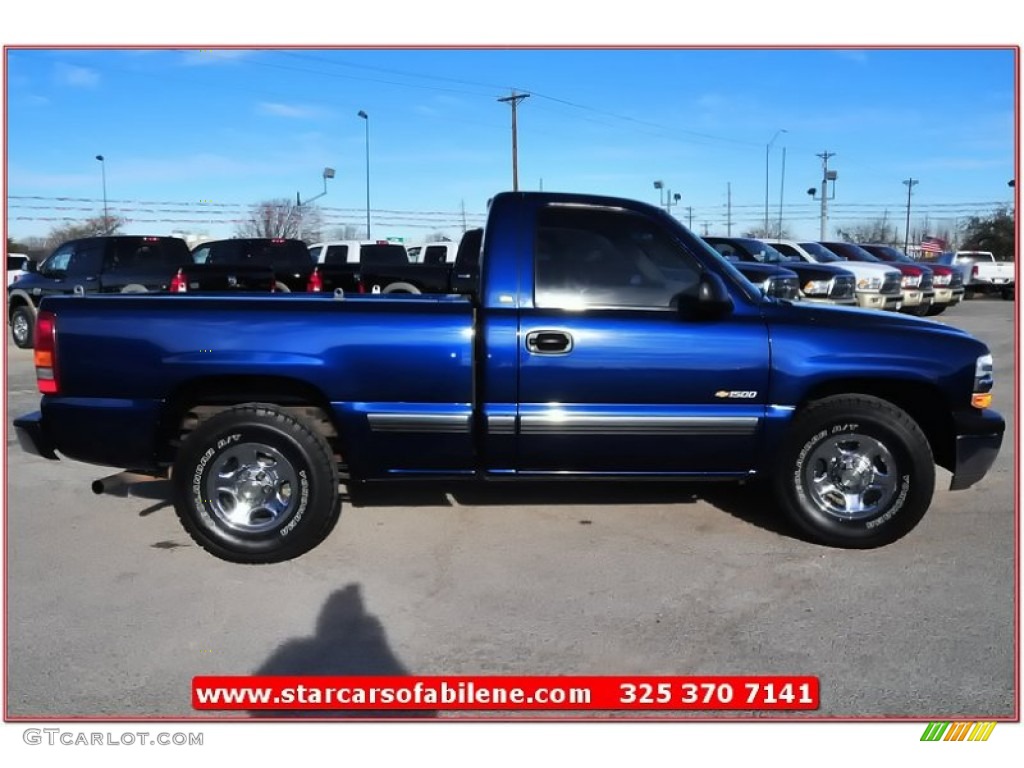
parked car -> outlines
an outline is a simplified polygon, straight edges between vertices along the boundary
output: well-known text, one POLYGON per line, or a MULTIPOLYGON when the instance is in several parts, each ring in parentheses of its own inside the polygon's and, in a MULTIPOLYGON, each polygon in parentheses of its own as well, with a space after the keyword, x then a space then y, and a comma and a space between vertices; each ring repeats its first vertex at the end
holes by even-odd
POLYGON ((15 253, 7 253, 6 263, 7 283, 8 287, 26 273, 26 266, 29 260, 27 254, 15 253))
POLYGON ((850 261, 880 264, 897 269, 901 274, 902 305, 900 311, 917 316, 923 316, 928 312, 934 299, 933 274, 927 266, 912 263, 886 262, 853 243, 837 241, 822 241, 822 245, 838 255, 842 256, 850 261))
POLYGON ((45 297, 58 295, 104 293, 130 293, 241 290, 269 289, 268 277, 263 270, 231 270, 230 276, 223 268, 196 266, 184 240, 176 237, 120 235, 76 239, 62 244, 37 266, 33 261, 26 262, 26 274, 8 286, 8 318, 15 344, 22 348, 31 348, 38 304, 45 297))
POLYGON ((896 269, 882 265, 848 261, 816 242, 801 242, 779 239, 771 239, 766 241, 783 254, 799 258, 807 263, 834 265, 850 271, 856 278, 855 295, 857 305, 862 308, 896 311, 902 307, 901 273, 896 269))
POLYGON ((911 532, 931 505, 938 463, 952 472, 951 490, 965 489, 985 477, 1001 446, 1005 423, 992 409, 993 359, 987 345, 960 329, 888 313, 864 313, 765 298, 724 259, 658 206, 617 198, 537 192, 500 193, 491 200, 482 248, 466 247, 467 262, 454 264, 453 284, 465 295, 229 297, 49 297, 41 304, 36 362, 42 408, 13 421, 19 441, 29 452, 168 476, 178 518, 196 543, 226 561, 275 563, 307 553, 329 534, 340 515, 340 484, 415 478, 435 481, 647 478, 765 483, 779 508, 802 533, 824 544, 853 548, 883 546, 911 532))
POLYGON ((965 285, 966 298, 972 298, 976 295, 999 294, 1004 300, 1013 300, 1015 290, 1015 263, 1011 261, 999 261, 991 251, 956 251, 953 258, 955 263, 963 265, 970 265, 970 276, 965 285))
POLYGON ((313 269, 306 246, 301 240, 285 238, 235 238, 204 242, 192 248, 192 257, 197 264, 206 264, 232 268, 257 267, 272 270, 274 277, 273 291, 278 292, 304 291, 313 269))
MULTIPOLYGON (((948 308, 957 304, 963 299, 964 291, 962 276, 960 271, 945 265, 934 263, 926 263, 927 267, 933 274, 934 299, 924 314, 931 316, 940 314, 948 308)), ((884 262, 894 264, 920 264, 920 260, 915 261, 895 247, 883 244, 860 244, 861 247, 884 262)))
POLYGON ((339 289, 346 292, 367 293, 445 293, 449 284, 450 264, 411 264, 405 246, 387 241, 338 241, 315 244, 309 247, 310 256, 318 262, 306 288, 312 292, 332 292, 339 289))
POLYGON ((769 244, 754 238, 708 236, 703 239, 727 258, 736 258, 743 262, 769 264, 787 269, 795 273, 799 279, 798 291, 801 299, 814 302, 847 306, 856 305, 857 301, 855 296, 856 280, 852 272, 837 266, 807 262, 794 255, 785 255, 769 244))

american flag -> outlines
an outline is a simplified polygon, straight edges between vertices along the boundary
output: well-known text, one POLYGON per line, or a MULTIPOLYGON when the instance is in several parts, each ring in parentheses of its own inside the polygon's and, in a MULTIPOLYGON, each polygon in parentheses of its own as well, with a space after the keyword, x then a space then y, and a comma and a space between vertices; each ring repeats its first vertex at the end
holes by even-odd
POLYGON ((945 250, 946 242, 940 238, 929 236, 922 237, 920 244, 920 248, 923 252, 934 253, 940 253, 945 250))

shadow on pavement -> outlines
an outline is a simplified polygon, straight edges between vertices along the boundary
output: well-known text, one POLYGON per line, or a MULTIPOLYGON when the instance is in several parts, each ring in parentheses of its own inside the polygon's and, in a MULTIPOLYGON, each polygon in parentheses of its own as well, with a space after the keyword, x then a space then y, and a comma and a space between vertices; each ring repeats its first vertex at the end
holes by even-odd
MULTIPOLYGON (((382 623, 373 615, 366 612, 359 584, 350 584, 332 593, 324 605, 318 618, 315 635, 287 641, 253 674, 261 676, 406 676, 410 674, 391 650, 382 623)), ((378 718, 399 719, 435 717, 436 711, 412 710, 350 710, 338 709, 290 710, 259 710, 250 712, 252 717, 293 718, 378 718)))

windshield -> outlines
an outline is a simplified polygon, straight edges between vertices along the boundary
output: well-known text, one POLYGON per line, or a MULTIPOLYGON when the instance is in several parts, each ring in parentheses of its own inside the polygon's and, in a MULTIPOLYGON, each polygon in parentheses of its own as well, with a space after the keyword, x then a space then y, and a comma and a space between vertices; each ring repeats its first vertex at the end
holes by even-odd
POLYGON ((890 246, 873 246, 870 251, 874 255, 880 259, 887 262, 911 262, 912 260, 900 251, 890 246))
POLYGON ((755 239, 742 239, 741 241, 758 260, 764 263, 774 264, 785 263, 798 263, 803 261, 795 255, 783 254, 771 245, 755 239))
POLYGON ((814 257, 817 262, 824 263, 829 263, 846 261, 847 260, 837 255, 821 244, 813 242, 800 243, 801 247, 814 257))

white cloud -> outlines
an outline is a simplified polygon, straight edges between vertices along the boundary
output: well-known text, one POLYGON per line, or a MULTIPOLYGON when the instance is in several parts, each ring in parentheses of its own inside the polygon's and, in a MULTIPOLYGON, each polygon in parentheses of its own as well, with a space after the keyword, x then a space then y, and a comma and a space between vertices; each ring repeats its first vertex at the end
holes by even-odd
POLYGON ((60 63, 55 66, 54 77, 59 84, 72 87, 87 88, 91 88, 96 87, 99 83, 100 78, 99 73, 94 70, 84 67, 60 63))
POLYGON ((257 106, 257 110, 263 114, 289 118, 309 118, 315 116, 319 113, 318 109, 311 107, 299 105, 294 105, 272 102, 260 102, 257 106))
POLYGON ((228 49, 198 49, 183 52, 181 64, 185 66, 207 66, 234 62, 249 56, 254 52, 250 50, 228 49))

